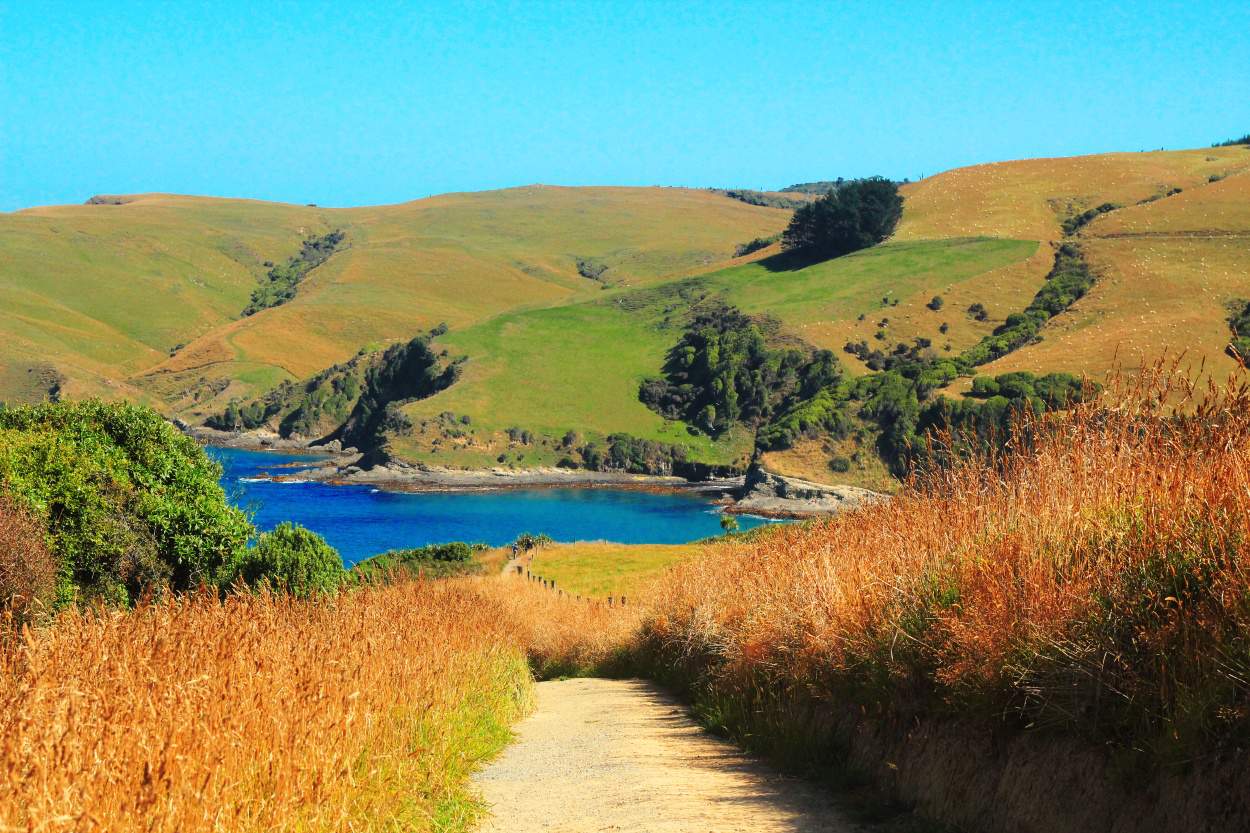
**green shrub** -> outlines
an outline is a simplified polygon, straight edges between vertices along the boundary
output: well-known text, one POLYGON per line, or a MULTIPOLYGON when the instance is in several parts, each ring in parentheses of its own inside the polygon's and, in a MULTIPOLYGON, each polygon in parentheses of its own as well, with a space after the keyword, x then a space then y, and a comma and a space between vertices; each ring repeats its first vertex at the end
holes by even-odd
POLYGON ((336 591, 345 575, 340 555, 320 535, 296 524, 284 522, 271 531, 260 535, 255 545, 242 555, 235 566, 233 580, 255 589, 266 588, 300 597, 307 597, 336 591))
POLYGON ((224 567, 235 561, 254 531, 246 515, 228 503, 219 482, 221 469, 192 439, 179 433, 152 409, 130 404, 87 401, 0 409, 0 487, 42 523, 58 570, 58 602, 97 599, 118 603, 134 600, 146 587, 167 585, 178 592, 217 582, 224 567))
POLYGON ((470 544, 462 542, 450 542, 415 548, 389 551, 364 560, 354 566, 351 572, 358 580, 375 581, 385 581, 398 576, 405 577, 443 578, 452 576, 477 574, 482 572, 482 565, 473 558, 474 551, 485 548, 485 544, 470 544))

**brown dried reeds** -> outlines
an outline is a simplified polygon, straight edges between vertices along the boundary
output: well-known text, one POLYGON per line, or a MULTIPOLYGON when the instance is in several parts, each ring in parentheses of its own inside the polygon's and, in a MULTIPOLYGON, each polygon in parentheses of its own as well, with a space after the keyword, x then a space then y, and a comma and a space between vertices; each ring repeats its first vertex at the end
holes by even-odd
POLYGON ((1250 394, 1240 377, 1198 399, 1185 381, 1161 365, 1131 384, 1113 383, 1098 400, 1021 426, 1007 452, 969 457, 912 484, 893 500, 740 545, 725 545, 675 571, 661 587, 643 637, 661 667, 684 669, 723 699, 765 688, 786 688, 818 699, 903 710, 942 710, 1065 728, 1175 758, 1209 752, 1250 732, 1250 394))

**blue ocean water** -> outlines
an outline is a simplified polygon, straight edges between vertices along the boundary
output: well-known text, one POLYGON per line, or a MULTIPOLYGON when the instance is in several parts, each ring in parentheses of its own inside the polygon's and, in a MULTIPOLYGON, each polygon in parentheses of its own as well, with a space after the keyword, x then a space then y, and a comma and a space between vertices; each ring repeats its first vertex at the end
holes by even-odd
MULTIPOLYGON (((207 452, 224 466, 223 485, 233 501, 254 514, 254 523, 265 530, 289 519, 317 532, 338 549, 347 565, 383 551, 456 540, 503 545, 524 532, 545 533, 558 541, 603 540, 625 543, 683 543, 721 533, 716 507, 699 497, 681 494, 660 494, 625 490, 552 488, 462 493, 392 493, 361 485, 342 486, 313 482, 274 482, 258 478, 267 473, 299 476, 285 464, 316 461, 317 457, 271 452, 258 452, 209 447, 207 452)), ((738 519, 743 530, 768 521, 744 515, 738 519)))

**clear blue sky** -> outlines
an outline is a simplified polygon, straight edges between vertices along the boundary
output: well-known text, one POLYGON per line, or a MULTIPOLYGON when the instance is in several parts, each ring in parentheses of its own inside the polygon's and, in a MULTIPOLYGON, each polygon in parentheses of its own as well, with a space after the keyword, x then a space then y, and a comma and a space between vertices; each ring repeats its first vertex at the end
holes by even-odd
POLYGON ((958 165, 1029 156, 1201 146, 1250 131, 1250 3, 880 3, 585 3, 193 2, 56 2, 0 0, 0 210, 82 200, 95 193, 166 191, 346 205, 402 201, 435 193, 533 183, 779 187, 796 181, 875 174, 914 178, 958 165))

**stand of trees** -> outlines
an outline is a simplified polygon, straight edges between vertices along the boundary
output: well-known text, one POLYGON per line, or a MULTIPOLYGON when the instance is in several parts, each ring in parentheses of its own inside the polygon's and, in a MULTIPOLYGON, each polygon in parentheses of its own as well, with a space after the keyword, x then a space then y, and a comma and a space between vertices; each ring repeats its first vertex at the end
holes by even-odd
POLYGON ((798 251, 814 259, 832 258, 875 245, 891 236, 901 217, 903 202, 896 183, 879 177, 848 182, 811 203, 797 209, 782 238, 785 249, 798 251))
POLYGON ((243 311, 243 316, 250 316, 263 309, 280 305, 294 297, 297 286, 311 270, 325 262, 344 240, 345 234, 339 229, 324 235, 308 238, 302 243, 300 252, 284 264, 271 266, 262 285, 253 291, 248 305, 243 311))
POLYGON ((764 330, 776 328, 769 321, 751 318, 732 306, 720 305, 699 312, 675 347, 670 350, 662 378, 645 379, 640 390, 640 401, 670 419, 681 419, 713 435, 721 434, 737 421, 755 427, 766 420, 792 397, 805 398, 841 378, 841 367, 830 351, 807 352, 793 347, 771 348, 764 330))

